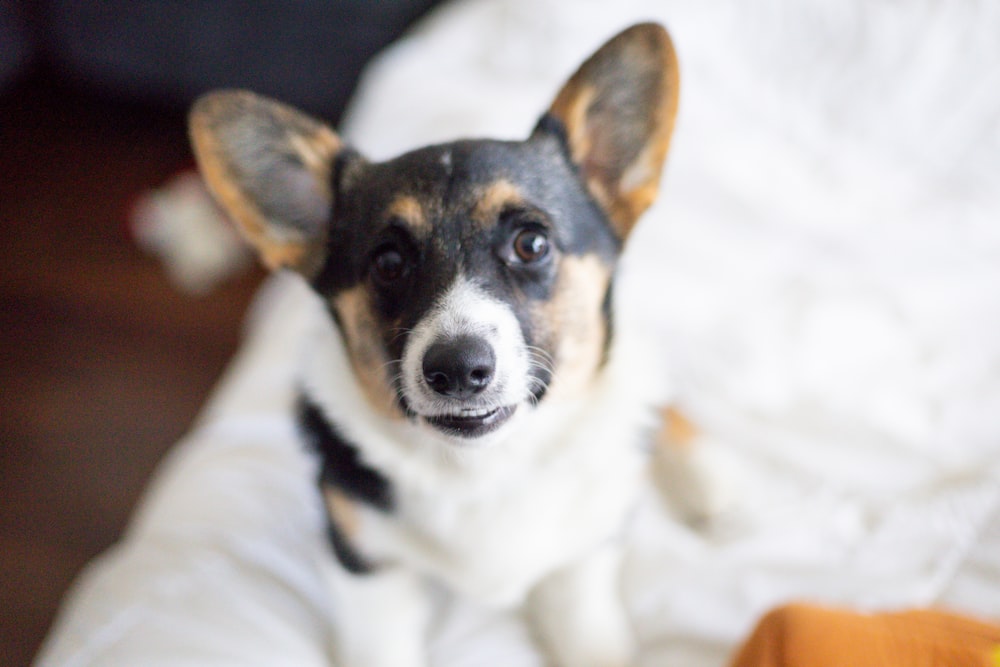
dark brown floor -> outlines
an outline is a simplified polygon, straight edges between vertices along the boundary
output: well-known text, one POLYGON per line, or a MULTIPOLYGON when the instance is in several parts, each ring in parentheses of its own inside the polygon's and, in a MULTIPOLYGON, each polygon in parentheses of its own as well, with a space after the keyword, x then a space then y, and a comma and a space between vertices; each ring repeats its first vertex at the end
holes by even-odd
POLYGON ((157 184, 190 161, 182 116, 178 113, 119 104, 60 88, 45 74, 35 74, 0 98, 0 468, 0 664, 12 667, 29 665, 66 588, 85 562, 116 539, 156 462, 188 426, 237 343, 242 314, 260 278, 259 272, 238 280, 205 298, 189 298, 172 289, 158 263, 137 250, 128 235, 124 214, 137 193, 157 184))

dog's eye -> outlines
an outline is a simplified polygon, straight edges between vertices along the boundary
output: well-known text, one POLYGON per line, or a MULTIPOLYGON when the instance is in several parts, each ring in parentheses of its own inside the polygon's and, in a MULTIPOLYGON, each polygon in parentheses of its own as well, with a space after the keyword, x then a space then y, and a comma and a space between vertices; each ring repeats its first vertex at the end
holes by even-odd
POLYGON ((550 246, 549 240, 546 234, 541 230, 532 228, 524 229, 517 233, 513 240, 513 248, 514 254, 519 261, 523 263, 535 263, 541 261, 549 254, 550 246))
POLYGON ((408 266, 404 257, 396 247, 389 245, 378 249, 371 260, 370 271, 376 282, 386 286, 394 283, 406 276, 408 270, 408 266))

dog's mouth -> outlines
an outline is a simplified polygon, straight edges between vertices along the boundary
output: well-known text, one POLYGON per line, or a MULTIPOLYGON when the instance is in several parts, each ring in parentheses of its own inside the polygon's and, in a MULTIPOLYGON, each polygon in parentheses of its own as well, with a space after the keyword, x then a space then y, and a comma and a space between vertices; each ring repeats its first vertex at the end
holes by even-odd
POLYGON ((517 407, 516 404, 489 409, 464 409, 457 412, 424 417, 427 423, 440 431, 449 435, 472 439, 491 433, 507 422, 513 415, 517 407))

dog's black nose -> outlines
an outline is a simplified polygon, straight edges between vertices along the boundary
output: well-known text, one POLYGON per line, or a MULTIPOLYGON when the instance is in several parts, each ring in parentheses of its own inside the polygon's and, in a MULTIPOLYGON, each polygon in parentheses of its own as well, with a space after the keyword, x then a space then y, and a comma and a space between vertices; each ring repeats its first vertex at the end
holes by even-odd
POLYGON ((422 364, 423 373, 426 382, 434 392, 452 398, 464 399, 483 391, 490 383, 494 374, 496 361, 492 346, 485 340, 479 337, 468 335, 462 335, 447 340, 434 343, 426 350, 422 364))

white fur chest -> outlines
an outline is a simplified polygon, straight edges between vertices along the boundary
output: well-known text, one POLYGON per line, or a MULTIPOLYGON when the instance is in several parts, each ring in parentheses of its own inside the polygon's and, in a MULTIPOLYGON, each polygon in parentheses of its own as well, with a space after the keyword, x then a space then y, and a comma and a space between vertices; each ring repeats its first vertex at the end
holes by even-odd
POLYGON ((369 532, 361 538, 374 550, 405 561, 447 583, 450 587, 482 602, 504 606, 519 603, 530 587, 543 576, 617 535, 641 487, 645 459, 637 428, 614 428, 587 420, 540 456, 516 462, 499 475, 481 466, 495 466, 506 453, 502 444, 487 454, 491 461, 466 464, 463 477, 442 477, 432 485, 400 485, 398 512, 390 517, 369 516, 369 532))
POLYGON ((462 447, 415 425, 388 420, 373 411, 363 399, 335 330, 325 317, 317 317, 309 362, 304 368, 304 385, 349 439, 358 446, 363 461, 390 479, 395 503, 391 513, 358 504, 350 540, 368 559, 400 564, 426 574, 469 597, 490 605, 517 605, 537 580, 617 535, 642 488, 646 460, 645 441, 653 420, 657 391, 641 382, 647 360, 636 340, 624 345, 619 337, 610 363, 583 398, 551 403, 515 415, 502 440, 462 447))

